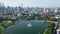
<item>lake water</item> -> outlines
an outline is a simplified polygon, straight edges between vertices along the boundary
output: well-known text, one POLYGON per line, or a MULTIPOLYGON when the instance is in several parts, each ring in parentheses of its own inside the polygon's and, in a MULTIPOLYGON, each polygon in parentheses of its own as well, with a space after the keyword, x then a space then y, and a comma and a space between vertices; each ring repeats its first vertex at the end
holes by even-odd
POLYGON ((49 24, 47 24, 42 20, 23 20, 21 23, 21 21, 16 25, 11 26, 7 27, 6 32, 5 30, 5 34, 43 34, 43 32, 44 32, 48 25, 49 24), (31 27, 28 27, 29 22, 31 25, 31 27))

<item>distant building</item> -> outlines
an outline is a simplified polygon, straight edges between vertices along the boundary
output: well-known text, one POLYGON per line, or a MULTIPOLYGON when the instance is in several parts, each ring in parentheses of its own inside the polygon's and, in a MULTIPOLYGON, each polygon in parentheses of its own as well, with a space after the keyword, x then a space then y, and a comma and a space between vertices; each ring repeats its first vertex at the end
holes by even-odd
POLYGON ((57 8, 53 7, 47 7, 49 8, 44 8, 44 13, 51 13, 49 14, 57 13, 57 8))
POLYGON ((48 9, 49 13, 54 13, 55 12, 55 8, 50 8, 48 9))
POLYGON ((60 12, 60 8, 57 8, 57 11, 60 12))

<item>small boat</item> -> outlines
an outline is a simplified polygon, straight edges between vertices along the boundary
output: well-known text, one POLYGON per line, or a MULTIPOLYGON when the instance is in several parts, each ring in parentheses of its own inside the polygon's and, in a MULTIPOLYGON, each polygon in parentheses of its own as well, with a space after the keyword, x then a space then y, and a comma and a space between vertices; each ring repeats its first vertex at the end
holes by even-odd
POLYGON ((32 27, 32 25, 30 23, 26 26, 31 27, 32 27))

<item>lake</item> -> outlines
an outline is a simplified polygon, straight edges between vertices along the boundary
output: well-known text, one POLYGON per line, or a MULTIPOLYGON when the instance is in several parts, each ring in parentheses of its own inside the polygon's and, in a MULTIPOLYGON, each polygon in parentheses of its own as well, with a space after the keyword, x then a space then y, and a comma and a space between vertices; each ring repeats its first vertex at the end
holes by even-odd
POLYGON ((24 20, 22 21, 18 21, 20 22, 16 25, 11 26, 7 27, 6 31, 5 29, 5 34, 43 34, 45 30, 48 26, 49 25, 45 23, 44 20, 24 20), (29 22, 31 26, 28 27, 28 26, 29 22))

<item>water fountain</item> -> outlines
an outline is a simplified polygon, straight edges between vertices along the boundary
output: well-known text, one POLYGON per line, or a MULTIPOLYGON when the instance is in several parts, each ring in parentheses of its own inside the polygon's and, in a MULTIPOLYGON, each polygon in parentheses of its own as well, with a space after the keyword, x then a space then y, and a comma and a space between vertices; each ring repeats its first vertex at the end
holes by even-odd
POLYGON ((29 27, 33 27, 32 26, 29 22, 27 26, 29 27))

